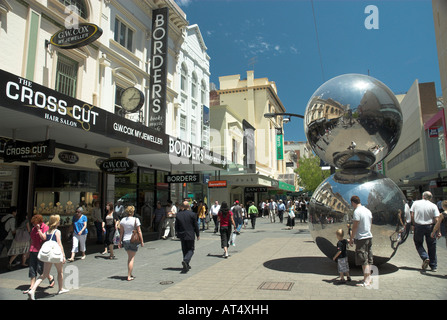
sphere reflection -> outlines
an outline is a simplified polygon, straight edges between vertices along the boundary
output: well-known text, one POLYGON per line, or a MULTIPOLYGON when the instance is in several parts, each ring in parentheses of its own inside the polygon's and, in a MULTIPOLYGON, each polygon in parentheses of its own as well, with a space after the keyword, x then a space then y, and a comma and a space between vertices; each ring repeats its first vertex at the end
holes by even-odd
MULTIPOLYGON (((367 207, 371 211, 373 216, 371 229, 373 236, 373 245, 374 265, 379 265, 388 261, 395 253, 400 242, 400 235, 398 231, 399 215, 404 212, 405 196, 396 184, 390 179, 374 171, 366 169, 345 169, 336 173, 324 181, 313 194, 309 204, 309 226, 311 234, 320 250, 331 259, 335 255, 337 240, 335 233, 340 228, 344 230, 345 238, 349 238, 352 222, 353 210, 350 203, 350 198, 356 194, 361 200, 362 205, 367 207)), ((348 259, 350 264, 355 264, 354 247, 348 247, 348 259)))
POLYGON ((400 106, 395 96, 388 87, 378 80, 369 76, 357 74, 346 74, 334 78, 328 81, 315 91, 308 103, 304 117, 306 137, 316 154, 325 162, 338 168, 355 168, 360 167, 367 168, 382 160, 394 149, 401 134, 403 120, 400 106))

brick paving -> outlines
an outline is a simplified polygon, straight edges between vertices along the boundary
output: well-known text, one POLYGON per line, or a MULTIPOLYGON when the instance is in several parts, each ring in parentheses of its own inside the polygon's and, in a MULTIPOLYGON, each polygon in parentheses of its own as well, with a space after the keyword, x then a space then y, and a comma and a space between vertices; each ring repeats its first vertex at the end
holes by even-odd
MULTIPOLYGON (((75 287, 65 294, 56 296, 57 288, 47 288, 48 280, 44 281, 41 289, 36 292, 36 299, 51 300, 177 300, 185 301, 200 300, 236 300, 248 302, 258 300, 415 300, 447 300, 447 251, 444 238, 437 242, 438 272, 421 272, 421 261, 414 247, 411 234, 389 262, 379 267, 379 275, 374 278, 374 284, 371 289, 356 287, 355 282, 339 285, 334 281, 338 276, 337 265, 320 251, 311 237, 306 224, 297 223, 292 231, 277 222, 273 224, 266 219, 258 218, 255 231, 248 227, 236 238, 236 246, 231 246, 229 259, 223 258, 219 235, 213 233, 212 222, 209 229, 201 233, 201 239, 196 242, 196 250, 191 263, 192 269, 187 273, 182 273, 180 241, 170 239, 149 241, 137 252, 134 270, 135 280, 127 282, 127 255, 124 249, 115 250, 116 260, 108 260, 100 254, 101 247, 93 245, 87 246, 87 258, 64 265, 66 287, 75 287)), ((27 296, 21 292, 29 287, 28 268, 21 268, 11 271, 0 270, 0 300, 27 300, 27 296)), ((354 281, 362 280, 361 269, 355 268, 350 271, 354 281)))

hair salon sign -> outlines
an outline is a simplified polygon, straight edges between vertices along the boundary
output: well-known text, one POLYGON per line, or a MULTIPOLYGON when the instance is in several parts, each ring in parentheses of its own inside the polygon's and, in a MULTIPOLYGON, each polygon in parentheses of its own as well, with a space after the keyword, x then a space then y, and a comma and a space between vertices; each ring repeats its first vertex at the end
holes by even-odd
POLYGON ((87 45, 95 41, 101 36, 103 32, 101 28, 94 24, 88 23, 83 23, 74 26, 71 28, 64 28, 60 30, 51 37, 50 43, 55 46, 64 49, 72 49, 82 47, 87 45))

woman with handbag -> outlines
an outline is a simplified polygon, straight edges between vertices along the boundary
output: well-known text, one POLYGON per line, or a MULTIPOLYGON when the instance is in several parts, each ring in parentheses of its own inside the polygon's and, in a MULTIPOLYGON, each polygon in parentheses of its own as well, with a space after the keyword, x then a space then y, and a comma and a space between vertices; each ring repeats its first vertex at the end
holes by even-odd
POLYGON ((42 261, 44 261, 44 267, 42 275, 38 278, 28 294, 30 300, 35 300, 35 292, 42 281, 46 278, 50 278, 50 272, 54 263, 58 274, 57 277, 59 289, 57 294, 62 294, 68 292, 69 290, 63 288, 63 265, 65 262, 65 255, 61 240, 61 232, 57 228, 60 223, 60 215, 51 215, 49 221, 49 228, 46 233, 46 242, 44 243, 39 251, 38 258, 42 261), (50 242, 57 242, 55 244, 50 242))
POLYGON ((128 255, 128 273, 127 280, 130 281, 134 280, 134 276, 132 274, 135 256, 138 249, 138 245, 144 246, 143 237, 141 231, 140 224, 141 226, 140 220, 134 216, 135 210, 135 206, 129 206, 125 208, 126 217, 120 221, 120 241, 118 245, 119 249, 123 246, 126 251, 128 255))
MULTIPOLYGON (((29 289, 22 292, 26 294, 31 290, 34 285, 36 281, 37 275, 42 275, 44 267, 44 262, 38 259, 38 254, 44 241, 46 241, 46 233, 49 228, 43 221, 42 215, 36 214, 31 219, 31 223, 33 226, 30 233, 31 242, 29 251, 29 277, 31 281, 29 289)), ((50 283, 50 287, 54 287, 55 277, 49 275, 48 279, 50 283)))
POLYGON ((119 227, 119 220, 117 215, 114 210, 114 205, 110 201, 106 206, 107 213, 105 218, 102 223, 102 229, 105 234, 105 239, 104 243, 106 248, 102 254, 110 253, 109 259, 115 259, 114 252, 113 253, 114 245, 114 241, 115 233, 119 227))

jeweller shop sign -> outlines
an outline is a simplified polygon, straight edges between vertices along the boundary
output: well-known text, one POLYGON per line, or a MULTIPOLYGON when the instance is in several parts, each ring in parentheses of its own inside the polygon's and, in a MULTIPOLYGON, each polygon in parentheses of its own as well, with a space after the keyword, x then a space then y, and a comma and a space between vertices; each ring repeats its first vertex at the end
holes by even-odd
POLYGON ((82 47, 87 45, 95 41, 101 36, 103 32, 101 28, 94 24, 88 23, 82 23, 72 28, 64 28, 60 30, 51 37, 50 43, 55 46, 64 49, 72 49, 82 47))

